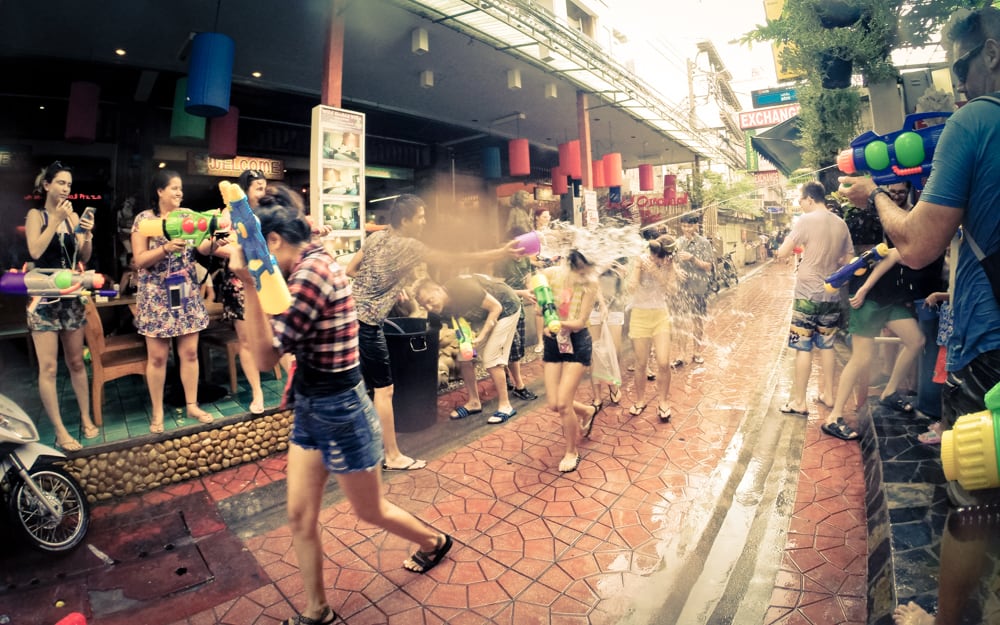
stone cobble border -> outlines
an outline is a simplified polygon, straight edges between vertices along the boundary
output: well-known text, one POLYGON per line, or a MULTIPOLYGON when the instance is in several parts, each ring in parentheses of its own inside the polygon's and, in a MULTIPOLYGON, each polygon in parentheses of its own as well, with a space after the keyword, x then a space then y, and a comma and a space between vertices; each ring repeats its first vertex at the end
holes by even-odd
POLYGON ((242 417, 209 429, 168 433, 161 439, 148 442, 141 440, 123 441, 123 446, 110 449, 106 447, 92 455, 78 455, 66 461, 64 466, 81 484, 91 504, 149 491, 168 485, 200 477, 235 466, 251 462, 287 450, 289 432, 293 418, 293 410, 286 410, 248 419, 242 417))

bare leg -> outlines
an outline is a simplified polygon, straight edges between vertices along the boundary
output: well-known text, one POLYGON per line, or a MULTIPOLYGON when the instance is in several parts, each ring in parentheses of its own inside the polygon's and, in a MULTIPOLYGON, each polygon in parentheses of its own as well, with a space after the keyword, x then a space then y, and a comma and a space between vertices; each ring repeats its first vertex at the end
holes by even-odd
POLYGON ((209 423, 213 421, 213 417, 198 406, 199 363, 198 358, 198 333, 190 333, 177 338, 177 346, 180 363, 180 377, 185 397, 187 415, 203 423, 209 423))
POLYGON ((241 367, 252 392, 252 401, 249 408, 251 413, 258 413, 263 411, 264 401, 260 378, 260 372, 250 349, 246 325, 244 320, 234 320, 234 327, 239 338, 240 348, 239 356, 241 367))
POLYGON ((796 350, 793 384, 788 402, 788 407, 794 410, 801 411, 807 410, 806 393, 812 366, 812 352, 808 351, 796 350))
POLYGON ((649 354, 652 343, 652 338, 637 338, 632 340, 633 349, 635 356, 634 389, 635 396, 634 400, 634 404, 644 406, 646 402, 645 398, 646 390, 646 372, 649 360, 649 354))
POLYGON ((318 620, 327 604, 323 574, 323 549, 318 521, 323 492, 328 476, 319 450, 305 450, 295 444, 289 445, 287 472, 287 510, 294 548, 302 577, 307 603, 302 612, 303 616, 318 620))
POLYGON ((360 520, 378 526, 395 535, 415 543, 421 551, 433 551, 438 545, 438 541, 441 535, 417 519, 413 515, 387 500, 383 495, 382 477, 380 471, 362 471, 353 473, 335 474, 335 478, 360 520))
POLYGON ((911 319, 903 319, 890 322, 888 326, 902 341, 903 345, 898 354, 888 381, 880 397, 882 399, 896 392, 903 379, 908 375, 924 346, 925 339, 915 320, 911 319))
MULTIPOLYGON (((853 336, 852 341, 852 353, 841 374, 833 406, 827 420, 828 423, 833 423, 843 416, 847 402, 853 391, 861 373, 867 371, 875 352, 875 343, 873 338, 853 336)), ((832 354, 834 350, 824 350, 832 354)))
POLYGON ((481 409, 481 401, 478 389, 478 386, 475 374, 475 366, 473 361, 459 361, 459 368, 461 377, 468 394, 468 399, 464 406, 468 409, 471 410, 481 409))
POLYGON ((525 388, 525 383, 522 377, 521 367, 521 363, 519 360, 508 363, 507 368, 509 372, 511 382, 515 389, 521 389, 525 388))
POLYGON ((656 355, 656 362, 658 371, 657 384, 659 414, 669 414, 670 409, 669 400, 669 396, 672 373, 670 363, 671 362, 669 348, 671 341, 671 333, 669 328, 665 331, 654 336, 652 340, 654 344, 656 355))
POLYGON ((72 385, 78 404, 85 438, 94 438, 100 433, 92 420, 90 410, 90 395, 89 380, 83 358, 84 328, 71 331, 65 331, 60 334, 72 385))
POLYGON ((163 400, 166 371, 166 363, 170 350, 170 340, 166 339, 146 336, 147 354, 146 378, 151 400, 151 431, 158 427, 162 432, 164 416, 163 400))
POLYGON ((397 444, 394 420, 393 398, 394 386, 390 386, 374 389, 374 404, 379 417, 382 428, 383 442, 385 453, 385 465, 392 467, 404 467, 411 466, 415 469, 426 466, 426 462, 422 460, 415 460, 402 454, 397 444))
MULTIPOLYGON (((547 392, 551 387, 555 390, 554 400, 549 396, 549 406, 559 414, 562 425, 566 448, 564 456, 560 463, 560 471, 570 470, 578 464, 579 455, 578 444, 580 436, 580 422, 574 397, 586 368, 580 363, 566 362, 568 363, 545 363, 545 378, 547 392)), ((593 411, 593 407, 581 404, 583 411, 593 411)))
POLYGON ((497 410, 509 414, 513 408, 510 402, 509 395, 506 384, 505 373, 505 369, 503 365, 497 365, 487 370, 497 390, 498 401, 497 410))
POLYGON ((57 444, 67 449, 74 450, 79 448, 79 444, 66 428, 62 420, 58 397, 57 382, 59 332, 31 332, 38 363, 38 385, 40 398, 47 415, 54 429, 57 444))

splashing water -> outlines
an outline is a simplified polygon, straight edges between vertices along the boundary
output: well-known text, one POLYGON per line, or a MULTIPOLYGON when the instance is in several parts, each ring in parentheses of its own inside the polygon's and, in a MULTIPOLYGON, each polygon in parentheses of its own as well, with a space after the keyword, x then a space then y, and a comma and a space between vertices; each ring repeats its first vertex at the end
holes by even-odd
POLYGON ((544 254, 551 257, 566 257, 572 249, 576 249, 586 257, 594 266, 598 275, 607 270, 628 262, 648 250, 648 242, 641 237, 638 226, 628 226, 612 228, 585 228, 562 222, 553 222, 548 231, 542 232, 544 254))

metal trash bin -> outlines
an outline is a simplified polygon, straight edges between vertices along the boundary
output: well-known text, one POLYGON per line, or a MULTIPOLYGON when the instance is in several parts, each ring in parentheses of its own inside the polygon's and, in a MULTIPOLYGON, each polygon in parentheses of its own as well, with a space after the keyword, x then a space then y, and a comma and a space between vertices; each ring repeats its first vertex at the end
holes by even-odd
POLYGON ((439 342, 440 326, 436 327, 425 318, 409 317, 386 318, 383 328, 389 354, 394 385, 393 405, 396 431, 413 432, 422 430, 434 424, 437 418, 437 402, 439 342))

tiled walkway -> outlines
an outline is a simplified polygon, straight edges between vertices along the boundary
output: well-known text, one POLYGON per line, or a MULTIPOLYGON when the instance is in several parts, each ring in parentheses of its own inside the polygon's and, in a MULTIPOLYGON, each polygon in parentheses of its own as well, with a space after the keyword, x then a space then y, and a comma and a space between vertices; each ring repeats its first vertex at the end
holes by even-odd
MULTIPOLYGON (((673 421, 665 425, 657 422, 652 382, 647 392, 652 405, 639 417, 630 417, 625 408, 634 400, 628 387, 620 405, 604 407, 577 472, 563 475, 555 469, 562 452, 559 423, 540 401, 505 424, 432 459, 427 470, 387 475, 387 497, 458 541, 447 559, 427 576, 417 576, 400 568, 411 545, 357 520, 345 502, 336 502, 321 512, 328 598, 347 623, 591 624, 677 622, 686 601, 675 596, 675 589, 691 587, 716 529, 704 516, 734 504, 730 482, 738 481, 754 444, 778 430, 792 442, 774 464, 786 463, 794 469, 777 505, 791 516, 768 518, 781 538, 777 556, 761 557, 762 566, 751 574, 765 581, 748 586, 761 596, 739 596, 741 623, 864 623, 866 540, 859 446, 820 435, 822 416, 813 405, 809 421, 777 413, 790 385, 791 368, 784 347, 793 277, 789 265, 766 265, 714 302, 705 365, 679 369, 672 383, 673 421)), ((175 608, 172 623, 273 624, 304 604, 288 526, 282 523, 241 537, 266 577, 250 579, 240 591, 221 595, 212 609, 175 608)), ((221 507, 258 489, 281 488, 285 459, 283 455, 95 510, 95 526, 114 522, 121 512, 204 492, 221 507)), ((441 397, 436 434, 444 438, 464 424, 448 423, 447 412, 463 396, 441 397)), ((529 379, 541 380, 538 362, 526 367, 529 379)), ((212 583, 189 592, 212 593, 212 583)))

